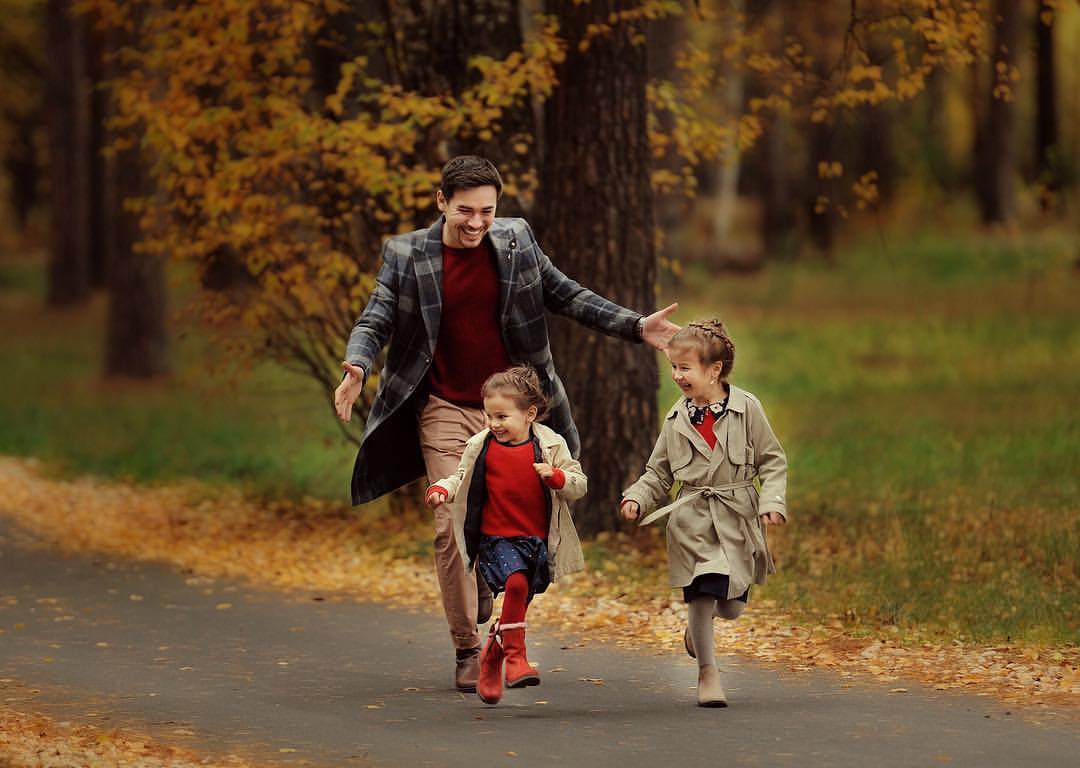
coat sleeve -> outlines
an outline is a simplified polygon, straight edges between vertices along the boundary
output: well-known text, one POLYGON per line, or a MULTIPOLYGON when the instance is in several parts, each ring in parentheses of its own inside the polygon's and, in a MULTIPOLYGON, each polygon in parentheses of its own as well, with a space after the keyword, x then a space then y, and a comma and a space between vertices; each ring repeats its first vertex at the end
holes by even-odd
POLYGON ((787 462, 785 453, 769 422, 761 405, 756 399, 751 399, 747 414, 751 443, 754 449, 754 461, 761 484, 758 515, 776 511, 787 519, 786 497, 787 462))
POLYGON ((346 360, 363 368, 366 377, 370 371, 378 354, 388 341, 394 328, 398 297, 397 285, 400 274, 400 258, 391 239, 384 244, 381 265, 375 281, 375 285, 365 308, 355 323, 347 344, 346 360))
POLYGON ((565 477, 563 488, 555 490, 556 494, 569 501, 578 500, 587 493, 587 478, 582 469, 580 462, 573 458, 564 440, 560 440, 555 446, 552 458, 552 465, 562 470, 565 477))
POLYGON ((455 500, 468 471, 476 461, 482 442, 471 438, 467 443, 456 471, 451 475, 432 483, 441 487, 447 491, 447 501, 451 503, 455 500))
POLYGON ((603 333, 630 341, 639 342, 636 329, 641 313, 623 307, 589 290, 567 276, 556 267, 542 250, 527 222, 523 222, 534 249, 543 286, 544 304, 549 311, 569 317, 586 326, 603 333))
POLYGON ((642 513, 650 511, 660 502, 668 499, 674 481, 667 450, 667 434, 662 431, 647 462, 646 470, 638 480, 623 492, 623 500, 631 500, 637 502, 642 513))

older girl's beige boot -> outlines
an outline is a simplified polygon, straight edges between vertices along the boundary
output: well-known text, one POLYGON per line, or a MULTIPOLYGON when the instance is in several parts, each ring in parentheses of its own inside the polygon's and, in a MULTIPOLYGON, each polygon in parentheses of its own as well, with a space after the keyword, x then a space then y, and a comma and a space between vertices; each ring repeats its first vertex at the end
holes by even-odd
POLYGON ((699 668, 699 677, 697 689, 698 705, 704 707, 727 707, 726 695, 721 684, 719 669, 714 665, 704 665, 699 668))

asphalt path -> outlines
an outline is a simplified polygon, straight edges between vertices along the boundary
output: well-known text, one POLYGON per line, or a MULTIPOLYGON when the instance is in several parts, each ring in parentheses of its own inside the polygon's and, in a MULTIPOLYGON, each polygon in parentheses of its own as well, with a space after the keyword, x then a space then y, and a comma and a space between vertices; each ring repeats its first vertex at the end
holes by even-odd
MULTIPOLYGON (((731 707, 707 710, 695 706, 696 667, 686 656, 621 650, 583 638, 556 636, 538 627, 530 631, 530 657, 542 671, 542 686, 509 692, 494 708, 452 688, 452 655, 443 618, 436 612, 409 612, 318 593, 265 591, 245 584, 191 577, 164 566, 89 556, 67 557, 42 547, 8 523, 0 522, 0 693, 6 700, 73 722, 135 727, 163 740, 212 754, 234 753, 269 762, 389 766, 678 766, 979 766, 1075 766, 1080 764, 1077 719, 1012 711, 988 698, 934 690, 904 680, 884 685, 852 681, 826 672, 796 673, 730 656, 720 657, 731 707)), ((741 621, 754 621, 752 608, 741 621)))

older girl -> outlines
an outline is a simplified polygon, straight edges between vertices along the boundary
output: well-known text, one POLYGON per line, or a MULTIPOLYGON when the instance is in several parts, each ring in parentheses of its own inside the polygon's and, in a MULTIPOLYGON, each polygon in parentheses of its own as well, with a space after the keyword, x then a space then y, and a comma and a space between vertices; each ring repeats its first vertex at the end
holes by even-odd
POLYGON ((762 584, 775 569, 767 547, 764 525, 786 523, 786 457, 756 396, 727 382, 734 363, 734 345, 721 321, 714 319, 690 323, 674 335, 667 350, 673 378, 684 394, 667 414, 644 474, 624 492, 619 514, 630 521, 667 499, 675 482, 681 484, 675 501, 641 519, 642 526, 668 515, 667 534, 670 586, 681 589, 690 611, 685 641, 688 654, 699 662, 698 705, 718 708, 728 705, 715 664, 712 621, 715 615, 732 621, 745 610, 751 583, 762 584))

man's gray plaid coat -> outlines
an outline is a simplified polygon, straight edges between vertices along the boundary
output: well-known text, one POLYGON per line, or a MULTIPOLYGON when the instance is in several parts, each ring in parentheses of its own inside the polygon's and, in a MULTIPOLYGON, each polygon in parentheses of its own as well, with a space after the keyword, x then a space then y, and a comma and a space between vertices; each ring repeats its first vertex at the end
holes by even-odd
MULTIPOLYGON (((424 383, 438 337, 442 305, 442 217, 430 227, 391 238, 384 245, 383 260, 370 300, 354 327, 347 346, 346 359, 370 372, 381 348, 389 343, 378 391, 370 412, 352 476, 353 504, 365 503, 425 475, 416 421, 416 398, 426 396, 424 383)), ((576 458, 581 443, 562 382, 556 374, 548 339, 544 309, 570 317, 598 331, 628 340, 639 341, 636 330, 641 315, 604 299, 561 273, 541 250, 526 220, 495 218, 487 236, 495 249, 500 283, 499 305, 502 339, 512 362, 533 365, 551 401, 547 424, 562 435, 576 458)))

